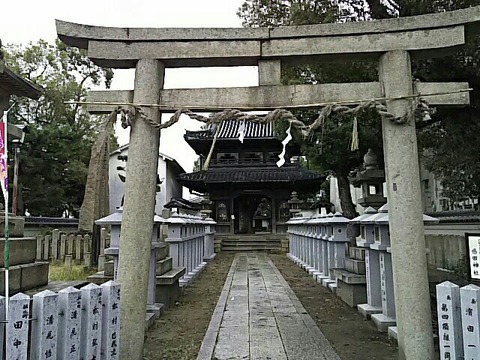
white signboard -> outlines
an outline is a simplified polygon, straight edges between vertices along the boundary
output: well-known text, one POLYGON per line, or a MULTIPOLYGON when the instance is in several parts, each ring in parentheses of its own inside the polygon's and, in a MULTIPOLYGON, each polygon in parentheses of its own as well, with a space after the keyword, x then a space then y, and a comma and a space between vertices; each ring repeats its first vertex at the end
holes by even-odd
POLYGON ((467 234, 467 240, 468 250, 470 269, 470 277, 473 279, 480 279, 480 234, 467 234))

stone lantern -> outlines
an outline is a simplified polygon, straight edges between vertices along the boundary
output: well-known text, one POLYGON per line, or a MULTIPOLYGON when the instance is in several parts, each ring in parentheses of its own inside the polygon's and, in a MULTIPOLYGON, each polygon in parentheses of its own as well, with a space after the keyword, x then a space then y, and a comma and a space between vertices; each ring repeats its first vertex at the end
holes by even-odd
POLYGON ((372 215, 377 214, 377 210, 372 207, 368 207, 363 214, 351 220, 350 219, 350 223, 355 225, 359 227, 359 236, 356 241, 358 247, 367 247, 374 242, 374 225, 363 221, 371 217, 372 215))
POLYGON ((293 217, 297 214, 301 212, 301 207, 303 203, 303 201, 298 198, 298 194, 296 191, 292 191, 291 196, 291 198, 288 202, 290 206, 290 216, 293 217))
POLYGON ((383 190, 383 184, 385 180, 385 174, 384 170, 378 168, 378 158, 370 148, 364 157, 363 169, 357 171, 350 178, 351 184, 355 187, 360 187, 362 191, 362 197, 357 202, 363 207, 372 207, 377 209, 386 203, 387 199, 384 197, 383 190))
MULTIPOLYGON (((160 248, 165 247, 165 244, 158 241, 158 237, 160 225, 166 220, 161 217, 155 215, 151 242, 151 253, 149 270, 147 304, 147 312, 153 316, 158 317, 160 312, 161 306, 160 304, 156 304, 156 274, 157 252, 160 248)), ((111 226, 110 247, 105 250, 105 255, 112 256, 114 264, 114 269, 113 273, 115 282, 117 281, 118 275, 118 266, 120 247, 120 239, 123 210, 121 207, 117 211, 107 216, 96 221, 95 224, 102 226, 111 226)))

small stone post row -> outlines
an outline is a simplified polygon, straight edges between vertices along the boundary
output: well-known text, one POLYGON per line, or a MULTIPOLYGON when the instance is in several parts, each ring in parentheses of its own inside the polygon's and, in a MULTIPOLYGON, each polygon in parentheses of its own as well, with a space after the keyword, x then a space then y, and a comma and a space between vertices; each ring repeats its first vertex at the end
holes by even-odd
POLYGON ((210 227, 216 223, 211 219, 203 219, 197 216, 173 213, 165 222, 168 226, 168 236, 165 241, 169 244, 170 257, 172 257, 174 267, 186 267, 186 274, 180 280, 180 286, 186 286, 197 277, 199 273, 203 270, 208 260, 212 259, 215 255, 213 247, 213 229, 210 227))
POLYGON ((294 217, 287 222, 290 236, 290 249, 289 258, 310 273, 316 281, 332 288, 336 286, 336 281, 330 269, 342 268, 344 263, 347 239, 347 225, 349 221, 339 213, 322 216, 319 215, 309 218, 294 217))

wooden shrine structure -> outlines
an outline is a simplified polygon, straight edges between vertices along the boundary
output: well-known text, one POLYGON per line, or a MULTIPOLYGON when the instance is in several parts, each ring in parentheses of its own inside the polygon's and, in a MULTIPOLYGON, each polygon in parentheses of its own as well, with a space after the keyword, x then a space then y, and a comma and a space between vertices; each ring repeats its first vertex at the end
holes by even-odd
POLYGON ((222 122, 207 170, 203 169, 214 139, 215 125, 201 131, 187 131, 184 138, 200 157, 202 170, 190 173, 180 174, 178 179, 181 184, 193 191, 209 194, 209 198, 213 203, 211 207, 213 219, 217 222, 216 229, 217 233, 244 234, 286 232, 286 223, 290 218, 289 200, 293 191, 302 194, 317 193, 325 177, 318 173, 301 167, 288 161, 281 168, 276 165, 282 150, 281 141, 275 136, 273 123, 245 123, 229 120, 222 122), (241 127, 244 138, 240 142, 237 136, 241 127))

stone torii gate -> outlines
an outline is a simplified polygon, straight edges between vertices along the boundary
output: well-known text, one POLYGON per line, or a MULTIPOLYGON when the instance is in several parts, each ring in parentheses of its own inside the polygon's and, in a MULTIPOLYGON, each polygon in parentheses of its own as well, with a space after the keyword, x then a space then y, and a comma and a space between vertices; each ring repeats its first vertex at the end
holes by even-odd
MULTIPOLYGON (((161 106, 141 106, 148 119, 160 120, 160 113, 185 108, 196 111, 207 111, 229 108, 267 109, 296 107, 304 105, 355 100, 359 103, 377 97, 385 97, 389 114, 402 117, 412 110, 414 92, 423 95, 443 93, 425 99, 433 105, 461 105, 469 103, 468 92, 457 91, 468 88, 467 83, 419 83, 413 87, 410 58, 443 56, 465 44, 468 36, 472 36, 480 22, 480 6, 458 11, 405 18, 356 23, 317 25, 273 28, 192 29, 186 28, 115 28, 91 26, 57 21, 57 34, 66 44, 88 50, 88 55, 97 65, 118 68, 136 68, 134 91, 91 92, 89 101, 110 103, 91 105, 88 111, 102 113, 114 110, 112 103, 157 104, 161 106), (331 84, 280 86, 280 64, 293 64, 355 60, 379 61, 379 82, 369 83, 331 84), (258 65, 260 86, 244 88, 190 89, 163 90, 165 67, 247 66, 258 65)), ((422 213, 417 147, 414 118, 401 124, 383 118, 383 136, 390 215, 390 223, 400 359, 433 359, 433 342, 422 213)), ((129 158, 121 239, 119 275, 123 290, 121 347, 122 359, 142 359, 148 270, 159 142, 159 132, 138 116, 131 126, 129 158)))

